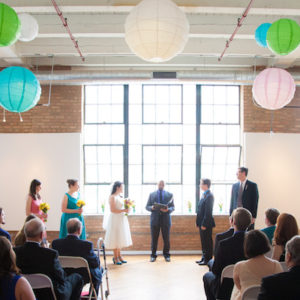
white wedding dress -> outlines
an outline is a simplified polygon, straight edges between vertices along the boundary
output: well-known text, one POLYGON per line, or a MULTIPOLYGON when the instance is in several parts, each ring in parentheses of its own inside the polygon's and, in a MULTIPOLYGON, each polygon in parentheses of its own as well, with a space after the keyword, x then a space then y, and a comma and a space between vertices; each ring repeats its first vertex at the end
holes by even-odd
MULTIPOLYGON (((131 234, 128 219, 124 212, 120 213, 112 213, 108 205, 109 212, 107 216, 107 220, 103 226, 106 231, 104 242, 107 249, 119 249, 131 246, 132 244, 131 234)), ((115 204, 117 209, 124 209, 123 200, 124 199, 119 196, 115 196, 115 204)))

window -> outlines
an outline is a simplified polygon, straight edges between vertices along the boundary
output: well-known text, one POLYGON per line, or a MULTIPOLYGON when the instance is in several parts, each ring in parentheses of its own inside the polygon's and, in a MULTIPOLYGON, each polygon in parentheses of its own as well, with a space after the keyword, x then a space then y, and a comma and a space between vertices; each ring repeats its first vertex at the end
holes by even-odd
POLYGON ((199 198, 199 184, 200 178, 207 177, 212 179, 212 187, 215 197, 214 213, 228 213, 230 197, 231 186, 235 179, 236 170, 239 165, 241 148, 240 143, 240 110, 239 87, 235 86, 197 85, 193 83, 181 84, 144 84, 137 82, 133 82, 128 85, 117 84, 85 86, 83 155, 84 163, 84 193, 87 200, 86 212, 91 213, 101 213, 104 204, 109 196, 111 183, 116 180, 124 181, 125 195, 136 201, 136 213, 146 213, 145 208, 149 193, 155 190, 158 180, 163 179, 166 183, 166 189, 173 193, 176 209, 175 214, 185 214, 195 210, 196 203, 199 198))
POLYGON ((231 189, 232 184, 236 181, 236 171, 240 163, 240 155, 241 151, 240 140, 240 108, 239 86, 217 86, 201 86, 201 109, 200 132, 200 152, 201 162, 200 166, 202 178, 210 178, 212 181, 212 190, 215 196, 214 213, 228 213, 230 205, 231 189))

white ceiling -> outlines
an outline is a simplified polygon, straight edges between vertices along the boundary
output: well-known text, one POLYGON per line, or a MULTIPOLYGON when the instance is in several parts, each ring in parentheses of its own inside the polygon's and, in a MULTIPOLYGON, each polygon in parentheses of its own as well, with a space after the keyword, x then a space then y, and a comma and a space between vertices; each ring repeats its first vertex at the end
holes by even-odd
POLYGON ((39 24, 39 35, 34 41, 26 43, 18 41, 13 47, 0 48, 0 65, 4 66, 12 64, 39 65, 51 65, 54 54, 54 65, 70 66, 75 70, 124 70, 128 71, 135 70, 185 71, 203 69, 229 69, 240 70, 250 68, 254 65, 263 66, 277 65, 285 68, 300 66, 300 47, 287 57, 274 56, 269 50, 259 47, 256 43, 254 37, 255 30, 261 23, 274 21, 282 17, 292 18, 300 24, 300 0, 256 0, 243 24, 221 62, 218 62, 218 58, 225 46, 226 41, 230 36, 249 1, 250 0, 186 0, 174 1, 186 12, 190 25, 190 37, 183 53, 166 63, 154 64, 143 61, 130 52, 124 38, 124 23, 127 15, 138 0, 57 0, 58 5, 68 21, 69 26, 78 43, 81 50, 86 59, 83 63, 54 9, 50 0, 4 0, 3 2, 11 6, 19 13, 24 12, 32 14, 37 20, 39 24))

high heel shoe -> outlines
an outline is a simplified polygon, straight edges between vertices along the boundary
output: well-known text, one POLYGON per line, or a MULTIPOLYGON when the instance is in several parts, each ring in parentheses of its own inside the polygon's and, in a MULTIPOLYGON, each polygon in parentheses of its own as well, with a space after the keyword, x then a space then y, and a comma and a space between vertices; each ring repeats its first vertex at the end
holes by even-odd
POLYGON ((119 256, 119 261, 123 264, 127 263, 128 262, 124 260, 120 257, 119 256))
POLYGON ((112 259, 113 263, 113 264, 120 265, 122 265, 122 262, 118 261, 116 263, 115 258, 112 259))

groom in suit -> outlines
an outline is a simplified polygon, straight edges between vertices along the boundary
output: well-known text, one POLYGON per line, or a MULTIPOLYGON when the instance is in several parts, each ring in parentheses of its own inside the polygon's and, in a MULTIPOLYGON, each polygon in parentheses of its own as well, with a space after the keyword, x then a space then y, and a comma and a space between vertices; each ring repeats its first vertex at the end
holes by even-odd
POLYGON ((169 239, 171 224, 171 218, 170 214, 174 211, 174 207, 173 194, 170 193, 164 190, 165 183, 162 179, 158 184, 158 190, 151 193, 147 202, 146 209, 151 212, 151 218, 150 222, 151 228, 151 235, 152 239, 151 244, 152 252, 150 260, 151 262, 155 262, 157 256, 156 254, 159 235, 161 230, 164 243, 163 254, 165 258, 166 262, 170 262, 170 239, 169 239), (154 205, 155 203, 167 205, 167 208, 156 209, 154 205))
POLYGON ((239 207, 242 207, 250 211, 252 215, 252 223, 249 227, 248 230, 254 229, 254 225, 257 214, 258 202, 259 196, 257 184, 247 179, 248 169, 244 167, 239 167, 237 174, 237 178, 239 181, 232 186, 231 202, 230 209, 230 216, 233 210, 239 207))
POLYGON ((211 182, 209 179, 201 179, 200 187, 203 192, 203 194, 198 204, 197 209, 197 213, 196 224, 199 229, 202 248, 202 260, 195 262, 201 265, 207 265, 213 254, 213 248, 212 231, 215 226, 214 218, 212 214, 214 202, 214 197, 210 190, 211 182))

